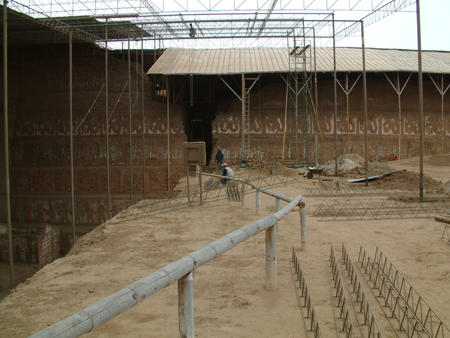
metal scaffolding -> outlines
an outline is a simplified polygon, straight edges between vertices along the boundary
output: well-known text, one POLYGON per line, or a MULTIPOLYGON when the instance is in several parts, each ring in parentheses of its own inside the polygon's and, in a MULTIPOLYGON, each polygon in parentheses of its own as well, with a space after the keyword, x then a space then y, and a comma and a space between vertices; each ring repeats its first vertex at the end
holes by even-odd
MULTIPOLYGON (((143 50, 156 50, 157 42, 160 50, 170 47, 190 47, 194 42, 196 48, 285 47, 288 36, 295 37, 293 48, 301 47, 294 52, 293 60, 303 59, 303 68, 295 62, 289 80, 294 91, 293 109, 290 115, 291 120, 290 139, 295 139, 294 143, 290 142, 290 147, 295 148, 295 160, 312 161, 312 144, 311 99, 311 80, 306 72, 306 64, 312 60, 308 40, 314 39, 314 46, 325 46, 353 35, 368 26, 417 2, 419 0, 309 0, 299 1, 277 0, 134 0, 119 1, 115 0, 26 0, 4 0, 1 9, 3 13, 2 40, 4 47, 4 65, 7 65, 7 45, 65 43, 70 44, 83 41, 97 45, 105 49, 107 164, 107 205, 109 217, 113 208, 110 203, 108 124, 110 113, 108 109, 108 50, 129 50, 130 38, 135 41, 133 49, 141 48, 143 57, 143 50), (15 20, 7 20, 7 14, 15 20), (350 20, 349 11, 354 14, 350 20)), ((5 117, 5 126, 8 127, 7 86, 7 71, 4 75, 5 117)), ((243 121, 249 121, 249 112, 243 99, 243 121)), ((6 176, 7 196, 7 209, 10 213, 9 178, 6 176)), ((242 132, 243 140, 250 135, 249 123, 242 132)), ((170 177, 170 135, 168 131, 168 164, 170 177)), ((133 179, 131 175, 130 199, 133 200, 133 179)), ((5 159, 9 157, 8 143, 5 141, 5 159)), ((242 149, 249 148, 250 138, 242 149)), ((9 230, 11 221, 8 214, 7 223, 9 230)), ((169 118, 169 107, 170 101, 168 96, 167 105, 169 118)), ((72 229, 75 237, 75 221, 72 229)), ((7 160, 4 166, 9 169, 7 160)), ((129 170, 132 174, 132 162, 129 170)))
POLYGON ((306 32, 302 31, 299 36, 298 34, 288 38, 289 60, 289 70, 288 79, 289 95, 288 102, 289 128, 288 132, 289 138, 288 157, 297 164, 308 164, 312 159, 312 152, 314 133, 312 120, 312 74, 307 71, 313 69, 312 62, 311 44, 306 39, 306 32))
POLYGON ((358 33, 361 28, 359 21, 364 21, 364 26, 370 25, 415 3, 417 0, 341 0, 327 1, 317 0, 299 1, 265 0, 216 1, 204 0, 129 0, 125 1, 105 0, 70 1, 64 0, 34 0, 22 1, 10 0, 7 5, 10 10, 66 35, 72 31, 75 38, 103 46, 108 38, 109 49, 122 49, 129 35, 142 38, 147 42, 143 49, 153 49, 155 39, 164 44, 162 48, 175 47, 186 47, 194 39, 201 42, 200 48, 223 48, 271 46, 286 46, 285 39, 288 35, 301 29, 306 34, 311 34, 313 28, 320 43, 329 44, 334 35, 338 41, 358 33), (334 31, 330 20, 333 12, 337 25, 334 31), (349 12, 354 13, 350 16, 357 19, 349 20, 349 12), (104 33, 107 25, 108 36, 104 33))

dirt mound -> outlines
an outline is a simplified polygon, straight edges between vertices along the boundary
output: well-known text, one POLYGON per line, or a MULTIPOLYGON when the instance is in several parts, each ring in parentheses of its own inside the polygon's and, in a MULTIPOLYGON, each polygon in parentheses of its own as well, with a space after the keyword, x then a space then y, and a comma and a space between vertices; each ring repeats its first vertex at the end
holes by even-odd
MULTIPOLYGON (((365 159, 357 154, 346 154, 338 157, 338 174, 341 175, 351 176, 355 175, 356 176, 365 174, 365 159)), ((385 163, 375 161, 370 163, 369 164, 369 176, 374 176, 378 175, 387 174, 396 171, 385 163)), ((323 166, 327 171, 328 174, 335 174, 335 160, 327 161, 323 166)))
POLYGON ((444 154, 440 155, 433 155, 427 160, 427 164, 431 165, 440 166, 450 166, 450 154, 444 154))
MULTIPOLYGON (((411 172, 403 171, 399 171, 389 176, 379 179, 375 181, 371 182, 371 185, 388 185, 397 188, 416 189, 420 189, 420 179, 419 174, 411 172)), ((424 175, 424 187, 426 191, 430 191, 438 187, 441 183, 434 179, 424 175)))

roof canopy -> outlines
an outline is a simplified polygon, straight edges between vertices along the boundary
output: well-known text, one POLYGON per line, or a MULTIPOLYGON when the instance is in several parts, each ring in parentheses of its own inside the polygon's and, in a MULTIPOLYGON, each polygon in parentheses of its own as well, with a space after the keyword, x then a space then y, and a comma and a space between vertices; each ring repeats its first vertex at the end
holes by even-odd
MULTIPOLYGON (((198 75, 258 73, 288 73, 292 67, 292 60, 290 66, 289 57, 300 59, 300 63, 304 63, 308 72, 314 71, 314 48, 307 48, 301 55, 291 56, 292 50, 285 48, 266 48, 209 49, 167 49, 150 69, 147 74, 182 75, 187 75, 191 74, 198 75)), ((366 63, 366 71, 373 72, 418 72, 418 61, 417 50, 365 49, 366 63)), ((362 72, 362 48, 336 48, 336 66, 338 72, 362 72)), ((450 74, 450 52, 422 51, 423 63, 423 72, 450 74)), ((333 48, 316 48, 316 68, 318 72, 333 72, 333 48)))

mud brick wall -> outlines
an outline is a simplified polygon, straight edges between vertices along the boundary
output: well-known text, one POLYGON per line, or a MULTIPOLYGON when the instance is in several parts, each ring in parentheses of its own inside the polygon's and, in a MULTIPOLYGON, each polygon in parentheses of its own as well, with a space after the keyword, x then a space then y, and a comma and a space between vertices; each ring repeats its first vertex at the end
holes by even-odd
MULTIPOLYGON (((71 197, 69 91, 69 56, 67 47, 52 47, 47 49, 36 47, 31 50, 11 50, 9 76, 10 80, 9 121, 10 162, 12 220, 16 222, 35 223, 68 224, 72 223, 71 197)), ((131 94, 128 85, 128 61, 110 56, 108 79, 109 134, 111 207, 114 211, 129 202, 131 185, 130 172, 130 151, 133 168, 133 199, 142 198, 145 184, 146 195, 167 190, 168 184, 167 155, 167 103, 152 100, 152 82, 144 75, 144 95, 141 88, 143 70, 138 63, 131 62, 131 94), (131 145, 130 140, 129 99, 132 103, 131 114, 131 145), (142 94, 144 98, 144 113, 142 113, 142 94), (145 156, 145 181, 143 162, 145 156)), ((105 72, 104 51, 91 52, 75 47, 73 59, 73 126, 74 184, 77 224, 99 224, 105 220, 107 181, 107 166, 105 72)), ((184 172, 182 158, 183 143, 187 141, 184 129, 184 108, 179 105, 170 104, 170 131, 171 187, 175 187, 184 172)), ((4 192, 4 181, 0 185, 4 192)))
MULTIPOLYGON (((12 230, 13 256, 14 262, 19 262, 33 264, 37 264, 41 267, 53 261, 58 257, 60 250, 60 232, 59 227, 47 225, 41 225, 43 226, 14 228, 12 230)), ((4 262, 8 262, 8 236, 4 234, 0 235, 0 260, 4 262)), ((6 229, 1 229, 3 233, 7 233, 6 229)))
MULTIPOLYGON (((401 120, 399 120, 399 106, 397 93, 393 89, 384 75, 368 74, 368 122, 369 156, 370 160, 386 160, 399 155, 403 158, 418 156, 420 146, 418 92, 417 80, 410 80, 401 96, 401 120), (401 133, 401 149, 399 154, 399 133, 401 133)), ((250 114, 251 127, 250 140, 252 157, 264 159, 280 158, 283 146, 283 129, 285 116, 286 88, 284 83, 273 83, 261 89, 259 94, 257 88, 251 91, 250 114)), ((360 78, 349 96, 349 122, 347 118, 346 97, 338 85, 338 104, 337 125, 338 155, 349 153, 357 153, 364 157, 364 112, 362 80, 360 78)), ((449 120, 450 98, 447 94, 444 103, 444 131, 442 127, 441 96, 428 76, 424 76, 424 116, 425 142, 424 155, 439 154, 444 146, 444 153, 450 153, 450 125, 449 120), (442 133, 444 133, 444 144, 442 144, 442 133)), ((230 102, 219 106, 217 116, 213 123, 213 136, 217 141, 212 152, 213 157, 219 148, 224 152, 226 160, 233 163, 239 161, 242 142, 241 133, 241 101, 234 97, 230 102)), ((335 141, 334 128, 334 95, 332 79, 322 76, 318 82, 318 118, 320 130, 318 158, 321 163, 334 158, 335 141)), ((306 133, 314 132, 316 128, 314 117, 312 122, 306 133)), ((285 146, 285 158, 289 160, 288 141, 287 135, 285 146)), ((308 125, 311 117, 307 117, 308 125)), ((339 80, 343 81, 342 73, 339 80)), ((314 159, 314 152, 310 158, 314 159)), ((299 132, 301 137, 302 126, 299 132)))

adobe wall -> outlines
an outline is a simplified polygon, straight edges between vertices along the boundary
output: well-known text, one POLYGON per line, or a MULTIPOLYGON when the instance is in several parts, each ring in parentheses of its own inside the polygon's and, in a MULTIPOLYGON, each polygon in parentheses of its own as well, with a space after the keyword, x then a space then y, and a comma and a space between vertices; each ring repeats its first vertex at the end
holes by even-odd
MULTIPOLYGON (((370 160, 390 159, 399 155, 399 107, 398 96, 383 74, 368 74, 368 122, 369 156, 370 160)), ((251 131, 250 135, 251 155, 256 158, 280 158, 283 147, 283 128, 285 116, 286 88, 284 83, 272 83, 261 89, 261 94, 256 87, 251 93, 251 131)), ((349 96, 349 124, 347 119, 346 96, 338 85, 338 101, 337 132, 338 154, 357 153, 364 157, 364 113, 362 79, 359 80, 349 96), (349 147, 346 145, 349 138, 349 147)), ((228 162, 239 162, 242 142, 241 133, 241 101, 235 97, 228 105, 222 104, 218 109, 217 116, 213 123, 213 137, 218 138, 212 153, 222 149, 228 162)), ((401 158, 419 156, 420 148, 418 91, 417 80, 410 79, 401 97, 401 150, 401 158)), ((319 103, 318 118, 320 129, 318 159, 322 163, 334 158, 335 143, 334 128, 334 92, 332 79, 321 77, 318 82, 318 99, 319 103)), ((424 80, 424 155, 440 154, 442 149, 441 96, 426 74, 424 80)), ((450 152, 450 129, 448 113, 450 106, 450 99, 447 94, 445 98, 444 148, 445 154, 450 152)), ((289 152, 288 135, 285 140, 285 159, 294 158, 289 152)), ((315 131, 316 127, 313 122, 307 132, 315 131)), ((310 159, 314 160, 314 145, 310 159)), ((343 75, 339 75, 340 81, 343 82, 343 75)), ((300 123, 300 136, 303 127, 300 123)), ((350 79, 350 86, 354 83, 350 79)), ((307 125, 311 124, 307 118, 307 125)), ((289 116, 286 121, 289 125, 289 116)))
MULTIPOLYGON (((9 66, 9 123, 11 204, 13 222, 61 224, 71 224, 71 196, 69 100, 69 70, 68 47, 40 48, 36 47, 29 50, 16 50, 11 52, 9 66)), ((109 127, 111 207, 115 211, 130 202, 130 149, 132 157, 134 198, 143 198, 143 156, 145 156, 145 185, 146 194, 166 191, 168 184, 167 155, 167 103, 153 101, 151 95, 152 84, 145 75, 144 92, 145 123, 142 122, 142 93, 140 89, 142 70, 139 64, 131 62, 131 97, 132 107, 131 134, 131 150, 129 132, 130 128, 128 82, 128 61, 109 57, 109 127), (145 136, 145 152, 143 146, 142 130, 145 136)), ((106 220, 106 106, 105 89, 105 64, 103 51, 75 50, 73 58, 73 113, 74 129, 74 178, 77 224, 96 225, 106 220)), ((182 106, 170 105, 170 131, 171 183, 173 189, 185 169, 181 166, 183 143, 187 141, 183 126, 184 112, 182 106)), ((1 221, 5 221, 5 214, 3 209, 1 221)), ((4 179, 1 186, 4 192, 4 179)))

